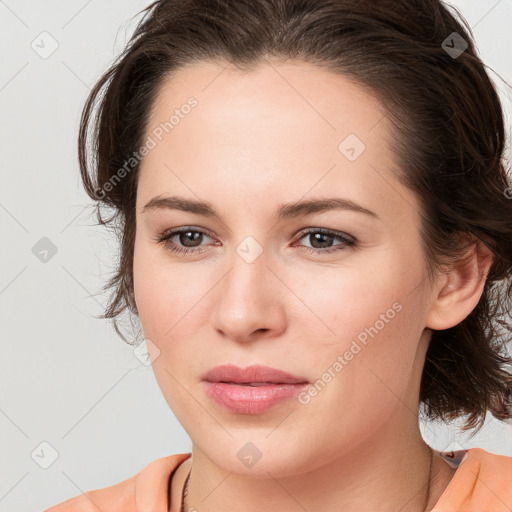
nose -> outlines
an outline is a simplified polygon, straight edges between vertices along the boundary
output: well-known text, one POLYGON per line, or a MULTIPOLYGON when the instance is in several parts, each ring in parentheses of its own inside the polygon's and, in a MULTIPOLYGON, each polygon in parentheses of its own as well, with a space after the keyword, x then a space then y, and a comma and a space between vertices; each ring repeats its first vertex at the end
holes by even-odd
POLYGON ((231 266, 219 283, 215 288, 216 292, 213 298, 214 304, 211 321, 214 328, 220 335, 238 342, 246 342, 273 338, 282 334, 286 328, 285 299, 285 286, 276 276, 276 270, 269 267, 269 260, 264 252, 250 263, 234 251, 231 261, 231 266))

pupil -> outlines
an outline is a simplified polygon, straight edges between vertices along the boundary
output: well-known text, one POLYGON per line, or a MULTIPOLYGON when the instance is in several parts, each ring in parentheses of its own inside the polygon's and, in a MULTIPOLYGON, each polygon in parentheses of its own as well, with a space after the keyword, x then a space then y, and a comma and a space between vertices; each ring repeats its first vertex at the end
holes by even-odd
POLYGON ((324 247, 325 243, 325 239, 324 241, 324 244, 322 245, 321 237, 327 237, 327 241, 328 243, 331 238, 332 240, 332 235, 324 234, 320 233, 312 234, 314 242, 312 244, 313 247, 316 248, 326 248, 324 247), (321 246, 321 247, 315 246, 316 242, 320 242, 321 246))
POLYGON ((192 241, 197 240, 202 234, 198 232, 190 231, 186 232, 182 232, 180 235, 180 242, 185 246, 192 247, 196 246, 193 244, 189 245, 189 242, 192 241))

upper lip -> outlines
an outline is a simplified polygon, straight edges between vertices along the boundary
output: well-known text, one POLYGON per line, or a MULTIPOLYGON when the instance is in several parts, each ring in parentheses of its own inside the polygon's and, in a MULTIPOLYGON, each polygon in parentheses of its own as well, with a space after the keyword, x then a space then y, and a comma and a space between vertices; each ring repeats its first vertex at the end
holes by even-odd
POLYGON ((233 365, 228 364, 215 367, 210 370, 203 375, 203 380, 211 382, 255 383, 295 384, 300 383, 308 383, 307 379, 293 375, 287 372, 277 369, 260 365, 252 365, 243 369, 233 365))

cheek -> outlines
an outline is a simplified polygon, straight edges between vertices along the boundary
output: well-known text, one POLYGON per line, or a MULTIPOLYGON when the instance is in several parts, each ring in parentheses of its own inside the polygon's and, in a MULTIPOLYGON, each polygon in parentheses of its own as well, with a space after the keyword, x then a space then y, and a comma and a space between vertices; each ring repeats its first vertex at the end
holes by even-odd
POLYGON ((316 333, 315 346, 322 349, 315 355, 316 363, 315 368, 319 375, 329 369, 337 374, 344 374, 354 385, 342 386, 339 391, 346 390, 357 395, 365 394, 370 403, 376 396, 371 393, 384 385, 377 378, 381 378, 394 390, 403 384, 404 375, 410 376, 415 359, 418 342, 422 331, 425 302, 425 288, 421 285, 424 279, 421 267, 410 262, 398 254, 390 255, 380 254, 378 258, 374 258, 373 265, 364 265, 360 267, 340 270, 326 269, 320 279, 302 280, 296 295, 307 298, 307 306, 317 315, 309 314, 292 320, 306 327, 311 347, 312 334, 316 333), (363 378, 369 387, 362 387, 357 384, 358 378, 363 378), (332 368, 341 355, 341 363, 332 368))
POLYGON ((164 262, 165 258, 160 251, 142 244, 138 245, 136 240, 134 255, 134 293, 140 318, 144 331, 145 338, 150 340, 158 348, 152 350, 156 356, 152 361, 152 368, 157 381, 168 404, 180 421, 185 421, 187 412, 193 411, 200 415, 200 410, 194 411, 194 403, 189 394, 183 390, 183 385, 187 382, 188 374, 193 369, 196 352, 191 341, 197 337, 201 304, 198 300, 203 291, 200 287, 198 279, 193 279, 178 266, 164 262))
POLYGON ((134 279, 134 294, 140 318, 146 337, 151 339, 157 344, 163 333, 171 327, 172 318, 170 316, 173 310, 170 306, 172 286, 176 286, 176 283, 172 283, 172 276, 170 272, 164 273, 162 266, 155 257, 156 250, 152 249, 137 236, 135 241, 133 269, 134 279))
POLYGON ((391 324, 396 324, 396 319, 400 316, 398 310, 413 303, 416 299, 413 290, 421 281, 421 269, 403 261, 398 253, 393 255, 375 251, 373 255, 360 259, 347 260, 346 264, 340 264, 339 268, 321 267, 313 268, 309 275, 307 269, 292 270, 286 277, 287 282, 293 283, 293 289, 304 305, 301 310, 301 315, 293 320, 299 323, 308 322, 311 326, 319 325, 322 330, 322 340, 327 344, 336 344, 351 339, 376 323, 379 331, 391 324))
MULTIPOLYGON (((347 438, 365 438, 364 429, 369 437, 374 431, 375 425, 382 424, 396 408, 408 402, 408 394, 416 377, 416 352, 422 329, 422 305, 425 299, 421 285, 421 269, 411 266, 409 275, 397 266, 388 268, 388 272, 353 273, 350 278, 339 277, 337 281, 331 280, 323 293, 303 290, 312 300, 311 306, 334 332, 323 338, 313 346, 312 337, 304 350, 309 350, 311 365, 317 379, 315 387, 320 391, 310 400, 318 418, 328 418, 341 429, 345 429, 347 438)), ((311 325, 318 320, 311 315, 311 325)))
MULTIPOLYGON (((210 286, 207 280, 208 276, 203 273, 192 271, 196 267, 173 263, 167 260, 164 251, 146 244, 136 242, 134 253, 134 293, 140 318, 146 338, 151 339, 161 350, 170 345, 173 339, 187 340, 193 338, 194 332, 201 323, 201 316, 205 310, 205 297, 208 291, 214 284, 214 275, 210 286)), ((172 344, 177 349, 176 344, 172 344)))

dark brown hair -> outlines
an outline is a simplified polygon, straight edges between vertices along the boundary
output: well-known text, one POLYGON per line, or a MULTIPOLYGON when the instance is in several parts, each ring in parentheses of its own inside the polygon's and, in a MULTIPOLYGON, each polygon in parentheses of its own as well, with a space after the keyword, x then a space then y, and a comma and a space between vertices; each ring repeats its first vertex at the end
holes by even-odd
POLYGON ((350 77, 381 101, 392 128, 391 146, 400 170, 399 179, 416 194, 422 205, 422 242, 430 279, 446 264, 463 258, 471 243, 484 243, 495 256, 479 303, 458 326, 433 332, 422 374, 420 400, 429 419, 449 420, 468 415, 463 430, 483 426, 487 410, 500 420, 512 417, 512 377, 506 345, 512 331, 510 317, 512 294, 512 189, 504 158, 505 131, 502 107, 495 88, 475 50, 471 29, 458 10, 433 0, 161 0, 149 5, 124 51, 93 87, 82 113, 79 138, 79 161, 84 187, 95 203, 99 224, 113 226, 121 247, 117 269, 105 288, 113 291, 106 313, 100 317, 112 319, 117 333, 126 341, 115 322, 124 311, 138 315, 133 293, 133 251, 136 225, 135 208, 139 162, 132 156, 143 143, 148 115, 161 83, 180 67, 194 62, 221 61, 247 71, 268 59, 298 59, 350 77), (112 217, 104 219, 100 207, 113 208, 112 217), (92 145, 92 162, 87 152, 92 145))

